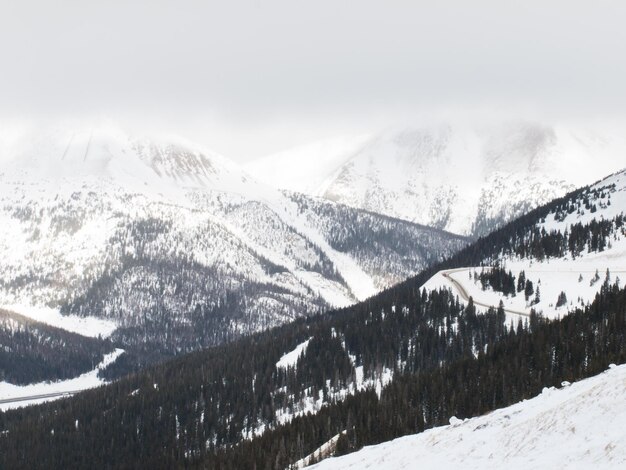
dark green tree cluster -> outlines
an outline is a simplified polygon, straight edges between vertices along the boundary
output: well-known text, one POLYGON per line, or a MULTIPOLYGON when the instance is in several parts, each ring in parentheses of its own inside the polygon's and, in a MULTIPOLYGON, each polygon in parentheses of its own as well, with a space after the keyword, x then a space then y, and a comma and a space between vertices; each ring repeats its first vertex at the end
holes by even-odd
POLYGON ((563 232, 554 230, 548 233, 545 228, 533 227, 528 233, 523 235, 523 240, 519 242, 514 250, 514 254, 521 257, 534 258, 541 260, 548 258, 558 258, 569 255, 575 258, 586 252, 602 252, 610 245, 611 235, 617 234, 624 226, 624 218, 621 214, 611 220, 598 220, 594 219, 590 222, 585 224, 579 222, 571 225, 568 231, 563 232))
POLYGON ((530 298, 535 292, 534 286, 532 282, 528 278, 525 283, 524 290, 525 301, 529 301, 530 298))
POLYGON ((495 267, 483 269, 478 276, 482 286, 483 290, 487 289, 489 287, 495 291, 501 292, 505 295, 515 296, 516 292, 516 286, 515 277, 511 272, 511 271, 497 265, 495 267))

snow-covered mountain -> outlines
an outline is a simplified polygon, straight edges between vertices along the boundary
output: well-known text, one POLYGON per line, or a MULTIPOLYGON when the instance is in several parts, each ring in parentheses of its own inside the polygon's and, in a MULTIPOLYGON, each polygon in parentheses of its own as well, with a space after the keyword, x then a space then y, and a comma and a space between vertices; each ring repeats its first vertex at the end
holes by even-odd
MULTIPOLYGON (((469 308, 470 297, 474 314, 495 313, 502 301, 503 323, 514 330, 528 324, 535 313, 552 320, 558 320, 577 310, 582 311, 593 303, 599 293, 626 276, 626 169, 609 176, 588 187, 582 188, 566 197, 539 208, 464 250, 446 264, 453 263, 429 278, 422 272, 416 285, 412 279, 404 283, 405 288, 421 292, 450 291, 462 308, 469 308), (503 293, 501 287, 481 284, 481 275, 495 270, 494 265, 510 273, 516 287, 522 271, 526 281, 534 286, 530 296, 514 287, 514 293, 503 293), (473 264, 458 265, 464 259, 473 259, 473 264)), ((302 397, 276 412, 276 420, 281 424, 308 413, 317 414, 326 406, 366 390, 374 391, 379 398, 394 387, 394 381, 406 379, 406 366, 399 356, 391 367, 378 366, 376 371, 366 372, 362 365, 358 365, 357 354, 347 351, 347 339, 332 327, 329 337, 339 338, 354 371, 343 388, 326 390, 318 395, 307 390, 302 397)), ((400 440, 369 449, 355 455, 321 464, 319 468, 368 468, 380 468, 382 460, 390 459, 390 468, 410 468, 416 453, 395 443, 406 441, 400 440), (389 455, 397 453, 399 460, 393 460, 389 455)), ((439 460, 445 463, 446 446, 451 446, 450 459, 460 460, 466 451, 464 446, 454 447, 458 435, 446 428, 428 431, 427 436, 450 436, 425 465, 434 467, 439 460)), ((277 363, 278 368, 297 368, 317 353, 310 350, 310 343, 316 339, 309 337, 284 354, 277 363)), ((295 462, 295 467, 300 468, 332 455, 336 450, 339 438, 347 432, 342 431, 316 450, 295 462)), ((382 317, 404 317, 411 310, 391 291, 387 300, 394 303, 382 317)), ((562 398, 564 407, 570 408, 578 406, 576 397, 560 392, 555 395, 562 398)), ((466 432, 491 419, 490 415, 467 422, 466 432)), ((462 329, 463 321, 453 320, 441 327, 442 331, 462 329)), ((471 442, 479 463, 488 457, 477 443, 471 442)), ((621 438, 617 425, 610 430, 605 442, 621 438)), ((418 435, 407 439, 422 444, 431 442, 428 437, 418 435)), ((490 438, 490 432, 470 434, 469 438, 482 440, 490 438)), ((623 386, 612 399, 623 399, 626 395, 623 386)), ((558 442, 560 429, 557 425, 550 437, 558 442)), ((523 456, 532 449, 520 445, 519 455, 523 456)), ((493 425, 496 433, 500 431, 501 420, 497 419, 493 425)), ((595 452, 599 452, 598 441, 588 445, 595 452)), ((409 350, 420 338, 405 342, 409 350)), ((497 411, 499 417, 509 414, 509 409, 497 411)), ((533 418, 536 412, 532 411, 522 421, 533 418)), ((373 306, 367 324, 377 309, 373 306)), ((540 404, 545 395, 534 400, 540 404)), ((473 358, 479 357, 476 346, 473 358)), ((492 468, 501 466, 501 459, 492 468)), ((485 351, 494 344, 484 345, 485 351)), ((526 406, 520 403, 515 409, 526 406)))
POLYGON ((566 383, 563 389, 546 388, 541 395, 480 417, 464 420, 450 418, 450 425, 432 429, 419 434, 402 437, 392 441, 368 447, 350 455, 325 460, 309 468, 319 470, 376 468, 382 470, 401 470, 417 468, 512 469, 578 468, 619 469, 626 466, 626 449, 622 444, 626 439, 626 429, 623 425, 626 415, 626 365, 619 365, 601 374, 570 385, 566 383))
POLYGON ((443 124, 436 126, 388 130, 366 140, 354 139, 337 146, 308 146, 261 159, 247 166, 267 182, 294 190, 304 191, 355 207, 466 235, 483 235, 500 225, 579 186, 590 183, 620 168, 626 154, 626 139, 619 132, 580 130, 565 126, 549 125, 526 121, 508 121, 496 124, 475 125, 443 124), (307 167, 320 160, 325 174, 314 174, 306 180, 312 183, 294 187, 311 173, 307 167))
POLYGON ((293 148, 248 162, 244 167, 247 171, 271 185, 291 191, 316 195, 321 195, 319 190, 330 176, 336 172, 348 159, 372 138, 368 135, 357 135, 314 142, 293 148))
POLYGON ((133 138, 112 126, 84 130, 24 129, 0 136, 0 226, 0 303, 27 316, 45 306, 82 316, 98 316, 114 322, 120 327, 113 337, 129 343, 151 341, 172 351, 212 344, 228 337, 289 320, 321 308, 346 305, 364 299, 461 247, 466 241, 461 237, 302 195, 283 193, 259 182, 225 158, 178 139, 133 138))

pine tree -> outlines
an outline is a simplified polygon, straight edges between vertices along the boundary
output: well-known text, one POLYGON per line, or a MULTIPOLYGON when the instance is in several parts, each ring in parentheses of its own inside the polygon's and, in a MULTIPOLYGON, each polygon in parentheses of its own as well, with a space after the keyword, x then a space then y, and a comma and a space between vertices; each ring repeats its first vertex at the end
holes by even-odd
POLYGON ((534 292, 533 284, 532 281, 528 280, 526 280, 524 292, 525 294, 525 299, 528 303, 528 301, 530 297, 534 292))
POLYGON ((535 305, 539 303, 540 301, 540 288, 538 285, 535 291, 535 297, 533 301, 533 305, 535 305))
POLYGON ((521 292, 524 290, 526 281, 525 272, 522 270, 519 275, 518 277, 517 288, 517 292, 521 292))

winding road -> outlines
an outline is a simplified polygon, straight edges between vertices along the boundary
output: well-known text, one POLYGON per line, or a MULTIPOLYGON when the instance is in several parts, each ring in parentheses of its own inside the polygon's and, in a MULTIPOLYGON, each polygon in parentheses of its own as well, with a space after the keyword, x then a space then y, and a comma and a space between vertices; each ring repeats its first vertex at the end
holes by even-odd
MULTIPOLYGON (((468 271, 473 268, 460 268, 456 269, 453 269, 439 272, 451 285, 458 293, 462 300, 468 303, 470 296, 467 291, 460 282, 459 282, 450 275, 457 272, 468 271)), ((528 312, 504 308, 505 313, 523 316, 526 317, 530 317, 530 313, 528 312)), ((492 307, 495 308, 498 306, 484 303, 477 300, 472 297, 473 304, 483 307, 488 308, 492 307)))
MULTIPOLYGON (((626 268, 621 264, 615 264, 609 265, 605 262, 599 262, 597 268, 592 265, 575 265, 558 268, 547 266, 530 268, 527 272, 537 274, 544 273, 583 274, 587 274, 604 273, 609 267, 610 275, 622 275, 626 274, 626 268)), ((441 271, 439 273, 446 281, 449 287, 456 291, 461 299, 466 302, 472 297, 473 303, 478 306, 486 308, 497 308, 498 304, 493 304, 494 300, 490 302, 478 300, 475 296, 470 296, 469 292, 475 292, 475 289, 469 289, 464 286, 462 281, 457 280, 459 276, 453 277, 454 273, 468 273, 473 270, 486 269, 490 269, 487 267, 465 267, 441 271)), ((516 310, 505 306, 504 311, 509 314, 530 318, 530 308, 524 309, 518 306, 516 310)), ((601 284, 599 283, 598 290, 601 284)))

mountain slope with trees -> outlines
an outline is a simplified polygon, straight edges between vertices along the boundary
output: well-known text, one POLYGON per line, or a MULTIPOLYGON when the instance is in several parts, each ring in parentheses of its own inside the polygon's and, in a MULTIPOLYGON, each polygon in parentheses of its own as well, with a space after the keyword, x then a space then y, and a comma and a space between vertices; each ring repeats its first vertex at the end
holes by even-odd
POLYGON ((41 323, 11 312, 0 309, 0 381, 20 385, 36 382, 61 380, 73 377, 92 369, 94 364, 99 363, 105 354, 112 352, 114 348, 110 341, 86 337, 41 323))
MULTIPOLYGON (((595 375, 611 363, 626 362, 626 290, 606 277, 593 302, 558 320, 547 320, 534 313, 527 322, 508 323, 503 311, 493 309, 480 316, 471 302, 464 307, 449 290, 426 292, 420 288, 437 270, 492 262, 505 253, 533 253, 528 244, 544 243, 551 235, 540 231, 537 239, 535 227, 581 201, 608 197, 617 202, 623 196, 625 175, 621 173, 593 187, 584 188, 536 210, 462 250, 448 260, 358 305, 302 320, 219 347, 192 354, 133 374, 108 386, 66 400, 0 415, 0 454, 9 467, 24 461, 36 467, 44 455, 53 466, 87 467, 99 462, 116 468, 138 462, 156 468, 190 467, 213 468, 285 468, 341 433, 336 452, 340 453, 446 423, 450 416, 472 417, 535 395, 544 387, 595 375), (304 351, 293 367, 279 367, 282 356, 299 347, 304 351)), ((625 237, 622 227, 614 225, 603 237, 609 239, 625 237)), ((588 245, 587 249, 599 251, 604 244, 588 245)), ((610 204, 615 212, 623 211, 624 205, 610 204)))
POLYGON ((467 238, 296 194, 284 194, 260 183, 225 158, 183 141, 131 137, 113 128, 27 133, 0 154, 0 223, 5 228, 0 236, 0 306, 16 306, 24 316, 34 307, 47 307, 79 317, 105 319, 118 327, 110 339, 128 352, 124 360, 141 364, 214 345, 328 309, 349 305, 416 273, 465 246, 467 238))

